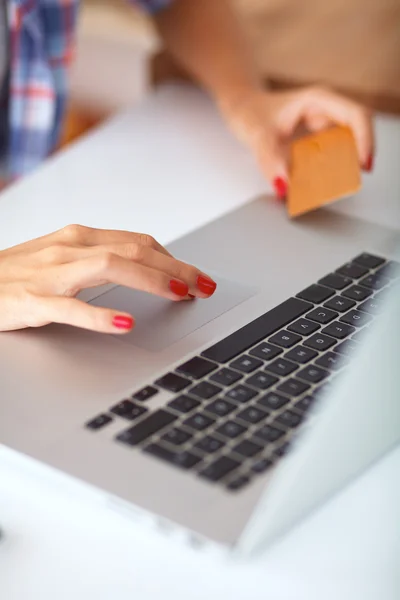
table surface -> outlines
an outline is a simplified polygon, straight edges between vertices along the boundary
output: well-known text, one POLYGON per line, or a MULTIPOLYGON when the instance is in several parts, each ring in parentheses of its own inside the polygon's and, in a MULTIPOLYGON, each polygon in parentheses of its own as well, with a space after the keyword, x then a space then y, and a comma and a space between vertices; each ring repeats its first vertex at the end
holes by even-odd
MULTIPOLYGON (((7 534, 0 546, 0 575, 2 598, 9 600, 87 599, 152 600, 216 598, 226 595, 233 599, 357 600, 397 600, 400 596, 400 447, 394 450, 262 557, 238 564, 206 552, 191 550, 70 493, 42 468, 29 467, 29 461, 0 446, 0 522, 7 534)), ((1 247, 6 247, 75 222, 98 227, 131 229, 151 233, 164 244, 270 190, 247 152, 226 131, 208 100, 190 88, 169 86, 150 98, 139 108, 117 117, 87 138, 49 161, 44 167, 3 194, 0 199, 1 247)), ((364 189, 356 198, 336 204, 335 210, 391 226, 400 225, 400 120, 380 116, 377 122, 378 159, 373 175, 365 176, 364 189)))

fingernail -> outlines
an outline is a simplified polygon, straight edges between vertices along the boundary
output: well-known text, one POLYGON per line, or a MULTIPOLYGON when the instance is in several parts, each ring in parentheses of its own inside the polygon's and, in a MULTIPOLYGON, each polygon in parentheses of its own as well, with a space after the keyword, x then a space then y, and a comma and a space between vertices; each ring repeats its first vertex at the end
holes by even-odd
POLYGON ((370 172, 373 170, 373 166, 374 158, 372 153, 371 153, 368 158, 365 164, 364 169, 365 171, 370 172))
POLYGON ((118 315, 113 318, 112 322, 113 326, 119 329, 123 329, 128 330, 132 328, 134 323, 133 318, 128 316, 122 315, 118 315))
POLYGON ((277 197, 281 200, 284 200, 286 196, 287 192, 287 184, 285 180, 281 177, 278 177, 274 179, 273 183, 277 197))
POLYGON ((174 279, 172 279, 169 284, 170 290, 176 295, 183 297, 187 296, 189 288, 187 284, 181 281, 174 279))
POLYGON ((194 295, 190 294, 187 295, 192 299, 196 298, 195 297, 194 295))
POLYGON ((203 293, 209 295, 211 295, 215 292, 217 285, 213 280, 205 276, 201 275, 200 274, 197 278, 197 286, 199 290, 203 293))

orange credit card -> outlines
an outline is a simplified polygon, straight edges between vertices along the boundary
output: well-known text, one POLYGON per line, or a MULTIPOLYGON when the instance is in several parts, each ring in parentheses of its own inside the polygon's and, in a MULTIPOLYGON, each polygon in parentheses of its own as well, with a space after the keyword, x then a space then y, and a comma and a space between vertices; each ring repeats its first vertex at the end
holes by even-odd
POLYGON ((361 174, 355 141, 352 132, 348 127, 336 126, 315 134, 308 135, 293 142, 291 150, 290 186, 287 201, 287 209, 290 217, 296 217, 321 207, 336 200, 353 194, 361 188, 361 174))

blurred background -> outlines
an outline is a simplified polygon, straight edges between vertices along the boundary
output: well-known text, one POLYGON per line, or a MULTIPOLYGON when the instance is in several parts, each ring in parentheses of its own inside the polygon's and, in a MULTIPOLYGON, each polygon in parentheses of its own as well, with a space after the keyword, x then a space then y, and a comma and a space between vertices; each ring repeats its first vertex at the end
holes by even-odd
MULTIPOLYGON (((312 83, 325 83, 362 101, 378 110, 400 114, 400 0, 233 0, 242 18, 265 78, 272 86, 280 88, 312 83)), ((66 144, 114 113, 136 103, 147 94, 152 87, 164 81, 184 76, 164 52, 152 24, 144 15, 122 0, 83 0, 79 26, 77 55, 71 74, 71 99, 63 143, 66 144)))

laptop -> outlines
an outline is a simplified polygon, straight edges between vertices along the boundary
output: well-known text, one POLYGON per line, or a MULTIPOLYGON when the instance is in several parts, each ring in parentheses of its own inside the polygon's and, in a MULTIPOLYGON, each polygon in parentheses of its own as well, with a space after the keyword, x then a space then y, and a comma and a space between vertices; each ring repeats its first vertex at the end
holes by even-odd
POLYGON ((206 270, 219 284, 212 299, 178 304, 114 285, 86 292, 81 297, 95 305, 133 311, 137 321, 136 329, 126 336, 108 336, 57 325, 0 335, 0 372, 3 390, 0 399, 0 441, 10 448, 89 486, 108 507, 173 532, 179 530, 188 541, 216 545, 221 549, 249 555, 273 543, 400 441, 400 386, 397 375, 400 352, 400 295, 399 262, 400 234, 396 230, 339 215, 327 208, 290 222, 282 206, 268 198, 258 198, 169 245, 171 253, 206 270))

